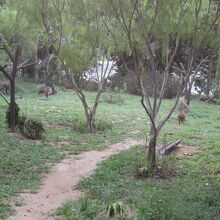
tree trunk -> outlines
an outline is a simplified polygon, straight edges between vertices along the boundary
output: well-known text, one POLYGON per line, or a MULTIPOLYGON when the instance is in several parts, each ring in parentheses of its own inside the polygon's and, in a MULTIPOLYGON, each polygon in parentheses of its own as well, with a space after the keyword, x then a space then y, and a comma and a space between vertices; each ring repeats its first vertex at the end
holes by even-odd
POLYGON ((35 83, 38 82, 39 78, 39 72, 38 57, 38 53, 39 43, 39 39, 40 35, 38 34, 36 42, 36 46, 35 51, 36 49, 35 54, 35 61, 36 63, 34 75, 34 81, 35 83))
POLYGON ((151 135, 149 143, 148 154, 148 175, 151 176, 152 176, 156 167, 156 147, 157 137, 155 133, 151 131, 151 135))
POLYGON ((217 96, 214 98, 219 98, 220 91, 219 93, 220 89, 220 49, 219 47, 218 56, 217 65, 216 69, 215 82, 215 88, 216 92, 215 96, 217 96))
POLYGON ((89 132, 92 132, 94 129, 94 115, 90 113, 89 113, 87 117, 87 128, 89 132))
POLYGON ((13 133, 15 132, 16 120, 16 115, 15 117, 16 111, 15 95, 15 79, 11 79, 10 82, 11 86, 10 84, 11 88, 10 101, 10 114, 9 112, 10 116, 10 120, 9 124, 10 122, 9 127, 11 132, 13 133))
POLYGON ((206 95, 208 99, 208 101, 210 101, 210 97, 211 85, 212 81, 211 76, 211 68, 210 66, 207 74, 207 82, 206 95))
POLYGON ((37 64, 36 65, 34 75, 34 81, 36 84, 39 80, 39 69, 37 61, 38 63, 37 58, 37 56, 35 60, 37 64))
POLYGON ((191 97, 192 84, 191 86, 190 84, 188 89, 187 87, 186 95, 186 99, 187 105, 190 105, 191 97))

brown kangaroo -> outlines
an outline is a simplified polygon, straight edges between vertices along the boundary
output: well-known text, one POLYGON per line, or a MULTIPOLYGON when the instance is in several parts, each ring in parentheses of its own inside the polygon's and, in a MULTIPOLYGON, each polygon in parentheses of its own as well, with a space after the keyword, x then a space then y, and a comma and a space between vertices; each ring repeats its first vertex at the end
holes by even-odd
POLYGON ((180 111, 178 115, 178 118, 179 124, 183 123, 184 124, 186 116, 185 117, 185 112, 184 111, 180 111))
POLYGON ((7 79, 6 81, 2 81, 0 84, 0 91, 5 90, 6 94, 7 94, 7 93, 10 88, 10 83, 7 79))
POLYGON ((44 88, 44 93, 46 97, 47 98, 51 98, 52 92, 52 91, 51 87, 47 86, 44 88))

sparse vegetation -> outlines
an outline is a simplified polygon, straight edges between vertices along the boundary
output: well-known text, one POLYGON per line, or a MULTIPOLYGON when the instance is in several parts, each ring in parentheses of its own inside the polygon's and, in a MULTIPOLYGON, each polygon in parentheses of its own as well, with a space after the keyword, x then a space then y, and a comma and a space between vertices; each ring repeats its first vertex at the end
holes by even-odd
MULTIPOLYGON (((87 133, 88 132, 85 119, 80 116, 80 114, 77 118, 75 115, 75 117, 71 119, 71 127, 74 131, 83 133, 87 133)), ((94 121, 94 128, 93 132, 104 131, 108 129, 112 129, 112 126, 113 128, 112 121, 111 123, 108 119, 98 118, 94 121)))
POLYGON ((125 101, 120 93, 118 93, 114 92, 114 93, 111 92, 103 96, 103 101, 110 104, 116 104, 120 105, 124 104, 125 101))
MULTIPOLYGON (((139 155, 139 166, 144 168, 144 156, 142 147, 135 148, 119 155, 112 157, 102 164, 96 174, 80 183, 80 189, 92 190, 87 199, 89 204, 87 212, 93 217, 105 209, 108 204, 121 200, 135 211, 138 216, 143 216, 158 212, 157 216, 167 215, 168 220, 171 215, 180 220, 183 215, 187 217, 204 216, 200 219, 219 219, 218 206, 219 173, 220 167, 218 162, 219 158, 218 142, 220 142, 219 133, 219 127, 216 123, 220 107, 216 105, 210 105, 192 99, 190 110, 187 114, 186 124, 179 127, 177 119, 177 112, 172 116, 158 138, 160 142, 179 139, 185 144, 201 147, 202 152, 196 155, 178 158, 174 156, 158 157, 159 162, 158 166, 165 168, 165 178, 159 180, 142 178, 136 178, 137 155, 139 155), (155 206, 161 200, 162 206, 155 206), (175 200, 172 199, 175 193, 175 200)), ((23 138, 18 135, 12 137, 8 134, 4 116, 8 105, 0 98, 0 110, 1 114, 0 121, 2 128, 0 138, 1 175, 0 182, 1 186, 0 197, 1 206, 0 215, 2 219, 11 211, 7 201, 13 196, 25 189, 36 190, 43 173, 48 171, 48 163, 56 161, 67 154, 77 154, 85 150, 94 149, 102 149, 111 143, 115 143, 129 135, 135 138, 143 138, 146 131, 143 110, 136 105, 139 101, 139 97, 126 94, 120 94, 127 101, 121 106, 101 102, 99 111, 97 113, 98 118, 102 118, 106 113, 113 128, 91 134, 76 132, 72 129, 72 114, 84 119, 77 97, 72 97, 72 91, 62 92, 55 94, 49 103, 37 96, 32 84, 26 83, 18 84, 24 88, 24 93, 17 93, 18 98, 22 94, 22 99, 17 100, 22 109, 22 113, 42 121, 47 132, 44 139, 39 142, 23 138), (74 111, 71 106, 75 106, 74 111)), ((71 219, 74 215, 71 208, 79 203, 73 202, 59 209, 59 213, 63 215, 62 219, 71 219)), ((170 101, 166 100, 163 104, 163 115, 170 101)), ((93 93, 86 93, 91 101, 94 97, 93 93)), ((84 214, 80 213, 82 219, 86 219, 84 214)))
POLYGON ((20 116, 19 119, 18 126, 21 133, 23 135, 28 138, 35 139, 41 139, 43 134, 45 131, 45 130, 42 123, 38 121, 31 119, 28 118, 24 116, 20 116))
POLYGON ((22 0, 0 0, 0 187, 0 219, 5 219, 12 214, 15 206, 20 206, 14 216, 24 216, 28 218, 49 219, 49 215, 55 219, 66 220, 220 220, 220 137, 219 133, 220 89, 220 0, 165 0, 30 0, 26 1, 22 0), (72 196, 74 201, 64 202, 72 196))

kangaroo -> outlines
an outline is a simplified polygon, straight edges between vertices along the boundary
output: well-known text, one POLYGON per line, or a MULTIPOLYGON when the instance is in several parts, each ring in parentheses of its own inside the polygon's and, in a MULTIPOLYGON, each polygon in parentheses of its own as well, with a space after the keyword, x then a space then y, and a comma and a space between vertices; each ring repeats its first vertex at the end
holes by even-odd
POLYGON ((6 94, 7 94, 7 93, 10 88, 10 83, 7 79, 7 81, 2 81, 0 84, 0 91, 5 90, 6 94))
POLYGON ((186 116, 185 117, 185 112, 184 111, 180 111, 178 115, 178 118, 179 124, 183 123, 184 124, 186 116))
POLYGON ((51 87, 47 86, 44 88, 44 93, 46 97, 47 98, 51 98, 52 92, 52 91, 51 87))

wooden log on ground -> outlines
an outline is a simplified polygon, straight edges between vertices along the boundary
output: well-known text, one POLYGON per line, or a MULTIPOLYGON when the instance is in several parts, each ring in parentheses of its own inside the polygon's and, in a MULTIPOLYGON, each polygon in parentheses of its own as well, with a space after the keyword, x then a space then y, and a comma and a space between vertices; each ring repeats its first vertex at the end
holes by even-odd
POLYGON ((179 140, 177 141, 171 141, 164 144, 158 151, 159 154, 162 155, 166 155, 173 151, 179 144, 181 141, 179 140))

